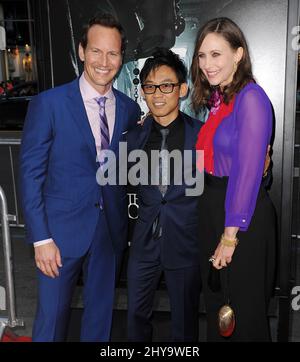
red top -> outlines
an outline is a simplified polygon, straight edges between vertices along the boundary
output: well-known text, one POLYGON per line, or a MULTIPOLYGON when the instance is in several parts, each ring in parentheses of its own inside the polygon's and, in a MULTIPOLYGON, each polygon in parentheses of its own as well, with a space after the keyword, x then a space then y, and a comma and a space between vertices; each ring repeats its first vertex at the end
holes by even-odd
POLYGON ((196 150, 204 150, 204 168, 207 173, 214 174, 214 157, 213 142, 215 133, 218 127, 224 118, 228 116, 233 110, 234 103, 234 99, 227 105, 223 102, 216 107, 211 108, 209 116, 206 122, 202 127, 198 135, 196 146, 196 150))

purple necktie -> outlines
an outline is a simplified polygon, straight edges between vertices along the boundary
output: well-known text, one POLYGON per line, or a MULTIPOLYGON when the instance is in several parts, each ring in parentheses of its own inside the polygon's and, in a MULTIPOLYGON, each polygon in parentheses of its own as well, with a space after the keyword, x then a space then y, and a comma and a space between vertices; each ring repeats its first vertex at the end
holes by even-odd
POLYGON ((100 98, 96 98, 96 102, 97 102, 99 106, 100 126, 101 147, 101 150, 105 150, 109 148, 109 131, 107 119, 105 111, 105 103, 107 99, 106 97, 98 97, 100 98))

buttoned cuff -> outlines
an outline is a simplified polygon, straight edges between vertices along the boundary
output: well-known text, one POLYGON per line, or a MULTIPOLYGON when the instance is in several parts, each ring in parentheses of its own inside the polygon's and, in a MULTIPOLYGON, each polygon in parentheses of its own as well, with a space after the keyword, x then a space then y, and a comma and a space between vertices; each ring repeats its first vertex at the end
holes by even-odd
POLYGON ((238 228, 242 231, 247 231, 248 228, 250 223, 250 219, 248 215, 249 214, 235 214, 227 213, 225 219, 225 227, 240 227, 238 228))

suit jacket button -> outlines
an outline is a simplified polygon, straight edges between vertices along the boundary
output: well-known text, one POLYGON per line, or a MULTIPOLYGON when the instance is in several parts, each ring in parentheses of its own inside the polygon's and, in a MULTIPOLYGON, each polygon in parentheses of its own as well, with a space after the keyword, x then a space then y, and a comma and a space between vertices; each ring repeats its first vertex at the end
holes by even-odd
POLYGON ((93 205, 97 208, 101 207, 100 206, 99 202, 98 202, 93 205))
POLYGON ((161 203, 163 205, 164 205, 168 202, 166 200, 162 200, 161 203))

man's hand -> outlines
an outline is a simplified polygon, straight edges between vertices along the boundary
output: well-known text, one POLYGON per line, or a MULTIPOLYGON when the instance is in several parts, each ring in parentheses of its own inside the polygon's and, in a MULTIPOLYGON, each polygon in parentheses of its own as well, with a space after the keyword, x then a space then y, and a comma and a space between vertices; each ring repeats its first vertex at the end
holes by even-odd
POLYGON ((60 252, 54 241, 47 244, 42 245, 34 247, 35 253, 35 261, 38 268, 47 276, 54 278, 59 276, 59 272, 58 267, 62 267, 61 258, 60 252))

